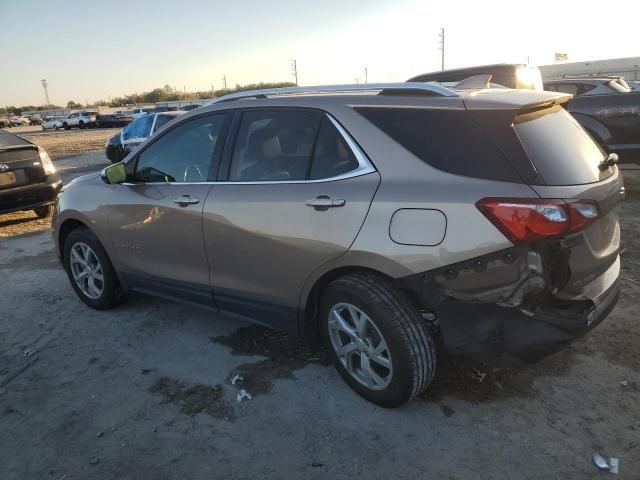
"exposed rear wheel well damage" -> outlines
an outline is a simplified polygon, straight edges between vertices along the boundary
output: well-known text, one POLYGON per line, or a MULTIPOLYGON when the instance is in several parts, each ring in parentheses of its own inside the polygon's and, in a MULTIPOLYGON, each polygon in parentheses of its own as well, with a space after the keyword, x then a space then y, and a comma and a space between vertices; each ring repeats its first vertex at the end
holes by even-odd
POLYGON ((316 281, 307 298, 303 314, 301 329, 302 336, 311 344, 317 344, 320 340, 318 312, 323 291, 330 283, 339 278, 356 273, 367 273, 371 275, 380 277, 390 281, 400 290, 407 295, 411 302, 419 311, 430 307, 424 304, 424 298, 420 298, 413 289, 403 281, 394 279, 385 273, 376 270, 363 267, 350 266, 348 267, 341 267, 326 273, 316 281))

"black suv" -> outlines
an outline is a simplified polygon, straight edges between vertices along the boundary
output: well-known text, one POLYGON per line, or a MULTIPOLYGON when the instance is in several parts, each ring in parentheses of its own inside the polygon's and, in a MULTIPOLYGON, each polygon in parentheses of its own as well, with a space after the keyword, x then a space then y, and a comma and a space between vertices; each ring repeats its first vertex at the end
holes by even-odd
POLYGON ((62 186, 62 182, 49 156, 44 150, 22 138, 5 131, 0 131, 0 214, 32 209, 41 219, 49 216, 53 211, 55 199, 62 186))

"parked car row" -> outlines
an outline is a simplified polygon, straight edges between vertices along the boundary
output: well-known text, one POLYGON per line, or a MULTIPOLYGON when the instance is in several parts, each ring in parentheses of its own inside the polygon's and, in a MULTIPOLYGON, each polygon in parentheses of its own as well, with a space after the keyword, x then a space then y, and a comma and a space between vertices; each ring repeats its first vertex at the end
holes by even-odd
POLYGON ((133 121, 133 116, 131 112, 123 111, 117 111, 111 114, 98 114, 96 117, 96 126, 100 128, 117 127, 124 127, 133 121))

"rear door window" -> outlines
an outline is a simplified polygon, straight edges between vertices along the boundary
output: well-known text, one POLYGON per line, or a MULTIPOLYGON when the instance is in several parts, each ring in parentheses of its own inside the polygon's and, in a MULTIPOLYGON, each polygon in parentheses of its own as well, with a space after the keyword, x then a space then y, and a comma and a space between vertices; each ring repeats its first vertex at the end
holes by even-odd
POLYGON ((605 157, 605 153, 600 147, 573 117, 563 107, 557 106, 545 110, 517 116, 514 121, 514 129, 529 158, 544 180, 546 185, 571 185, 586 184, 600 181, 612 174, 610 169, 600 170, 598 166, 605 157))
POLYGON ((243 112, 235 142, 228 180, 241 182, 254 181, 286 181, 307 179, 312 157, 314 142, 323 116, 319 111, 287 109, 289 110, 259 110, 243 112))

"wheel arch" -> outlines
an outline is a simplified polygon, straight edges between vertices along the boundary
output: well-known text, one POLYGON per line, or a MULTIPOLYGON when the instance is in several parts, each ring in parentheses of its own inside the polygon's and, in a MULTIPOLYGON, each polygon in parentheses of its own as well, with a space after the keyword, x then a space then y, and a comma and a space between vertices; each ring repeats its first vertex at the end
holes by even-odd
POLYGON ((57 247, 59 256, 62 260, 64 252, 64 244, 69 234, 73 231, 79 228, 85 228, 91 231, 95 236, 95 232, 88 226, 88 224, 76 218, 68 218, 62 222, 58 228, 57 239, 57 247))

